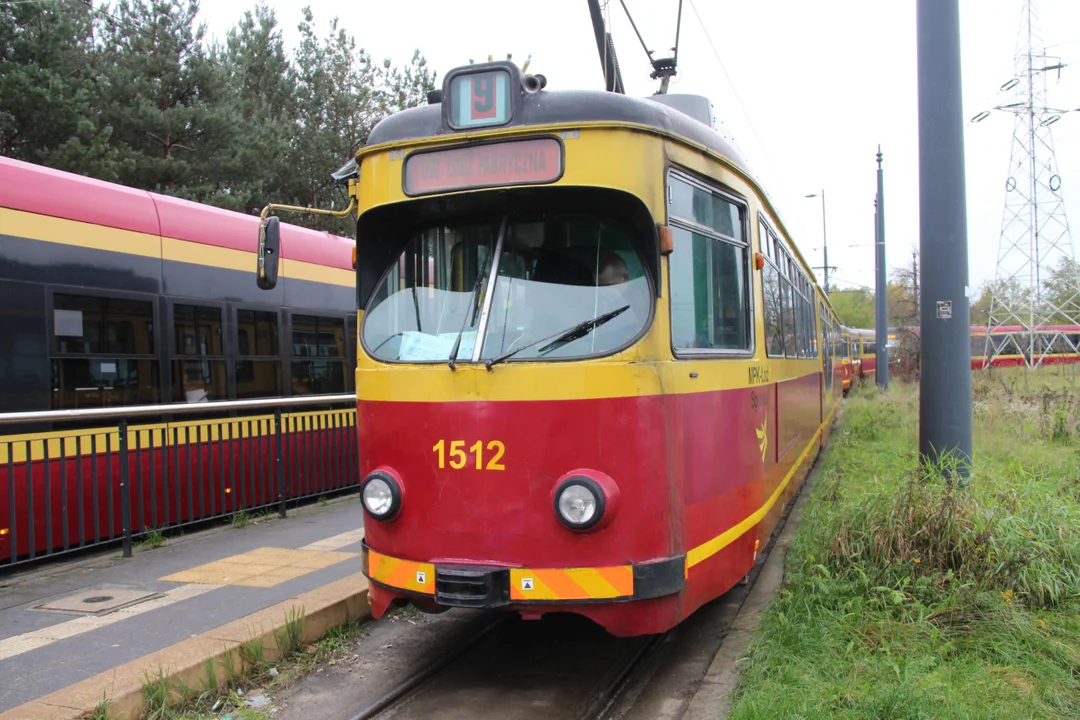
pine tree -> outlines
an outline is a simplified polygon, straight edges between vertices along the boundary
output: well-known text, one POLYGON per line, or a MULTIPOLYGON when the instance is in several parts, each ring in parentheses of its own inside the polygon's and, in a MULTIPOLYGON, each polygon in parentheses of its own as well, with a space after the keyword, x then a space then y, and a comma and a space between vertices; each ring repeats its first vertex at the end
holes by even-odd
POLYGON ((229 153, 238 133, 235 105, 230 103, 226 71, 209 57, 203 46, 204 27, 194 25, 199 6, 197 0, 120 0, 106 17, 101 50, 115 54, 117 60, 104 72, 103 117, 113 128, 120 159, 120 182, 131 186, 176 194, 203 202, 226 190, 211 161, 217 153, 229 153))
MULTIPOLYGON (((375 124, 388 114, 419 104, 434 86, 435 74, 427 66, 426 61, 416 50, 409 65, 403 70, 395 69, 388 60, 376 66, 366 51, 358 47, 355 38, 340 26, 337 17, 331 21, 328 34, 320 39, 316 34, 312 9, 307 7, 299 27, 301 41, 294 60, 297 76, 297 125, 290 167, 294 168, 296 181, 293 190, 301 206, 342 208, 345 203, 330 185, 330 174, 348 161, 357 147, 364 143, 375 124)), ((326 219, 315 217, 306 224, 351 235, 350 223, 329 223, 326 219)))
POLYGON ((116 179, 115 152, 110 145, 111 128, 100 119, 96 75, 104 58, 95 50, 93 12, 87 4, 58 1, 0 5, 0 120, 0 154, 27 161, 94 175, 109 180, 116 179))
POLYGON ((215 159, 215 167, 220 176, 228 179, 230 194, 212 199, 215 203, 239 211, 257 213, 270 197, 278 202, 295 203, 299 198, 279 194, 292 183, 293 169, 289 166, 292 140, 296 125, 295 73, 286 55, 275 13, 265 5, 259 3, 253 13, 248 10, 236 27, 230 30, 224 48, 215 52, 216 60, 229 71, 232 101, 241 120, 241 126, 230 152, 219 154, 215 159))

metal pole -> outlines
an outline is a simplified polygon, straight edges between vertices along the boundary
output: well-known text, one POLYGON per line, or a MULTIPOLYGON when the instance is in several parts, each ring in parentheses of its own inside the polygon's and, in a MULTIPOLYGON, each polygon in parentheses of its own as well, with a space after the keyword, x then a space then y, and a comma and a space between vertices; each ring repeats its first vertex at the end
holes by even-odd
POLYGON ((119 435, 120 476, 123 547, 123 558, 132 558, 132 536, 130 478, 128 443, 128 424, 126 419, 121 419, 118 427, 119 435))
POLYGON ((821 192, 822 202, 823 226, 824 279, 824 290, 827 296, 829 292, 829 266, 827 248, 826 216, 825 192, 823 188, 821 192))
POLYGON ((876 368, 875 375, 877 385, 884 390, 888 390, 889 382, 888 348, 887 286, 886 267, 883 176, 882 163, 883 156, 879 145, 877 155, 877 195, 876 236, 875 240, 876 250, 876 368))
POLYGON ((921 344, 920 401, 920 455, 923 463, 937 463, 942 456, 953 458, 961 485, 969 475, 972 456, 972 383, 970 365, 970 309, 967 295, 968 263, 959 16, 958 0, 917 0, 917 34, 920 188, 920 270, 922 299, 920 310, 921 344))
POLYGON ((279 406, 275 411, 274 419, 275 431, 275 470, 279 509, 279 514, 281 518, 287 517, 287 502, 284 484, 283 461, 283 424, 282 411, 279 406))

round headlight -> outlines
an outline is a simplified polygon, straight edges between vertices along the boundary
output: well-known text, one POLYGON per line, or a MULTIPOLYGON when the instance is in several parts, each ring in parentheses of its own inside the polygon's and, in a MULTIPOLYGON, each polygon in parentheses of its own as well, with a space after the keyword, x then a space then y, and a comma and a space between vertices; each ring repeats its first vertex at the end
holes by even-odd
POLYGON ((604 493, 595 481, 586 477, 573 477, 564 482, 557 492, 555 498, 556 513, 563 524, 572 529, 585 529, 597 524, 603 515, 605 507, 604 493))
POLYGON ((394 516, 400 508, 401 500, 401 493, 398 484, 390 475, 380 472, 370 474, 364 481, 361 490, 362 503, 369 515, 378 520, 385 520, 394 516))

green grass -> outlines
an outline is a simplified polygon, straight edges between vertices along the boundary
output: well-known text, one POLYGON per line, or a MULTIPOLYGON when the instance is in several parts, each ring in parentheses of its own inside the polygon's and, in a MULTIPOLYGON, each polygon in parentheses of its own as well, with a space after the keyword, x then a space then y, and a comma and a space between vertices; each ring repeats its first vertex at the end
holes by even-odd
POLYGON ((785 583, 766 611, 760 631, 747 651, 731 718, 1080 718, 1080 393, 1071 375, 1053 368, 1029 375, 1022 370, 975 375, 975 458, 969 487, 960 491, 940 468, 918 468, 918 387, 899 383, 884 397, 871 387, 858 389, 849 398, 786 563, 785 583))

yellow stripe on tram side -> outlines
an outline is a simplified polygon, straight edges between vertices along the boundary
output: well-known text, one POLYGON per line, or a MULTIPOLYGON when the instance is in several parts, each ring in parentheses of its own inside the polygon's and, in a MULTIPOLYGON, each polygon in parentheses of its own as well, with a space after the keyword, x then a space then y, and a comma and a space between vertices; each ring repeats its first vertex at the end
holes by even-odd
POLYGON ((0 227, 5 235, 58 244, 160 259, 161 254, 160 239, 159 235, 136 232, 0 207, 0 227))
MULTIPOLYGON (((274 415, 262 415, 129 426, 128 445, 130 451, 175 446, 193 442, 210 442, 240 440, 274 435, 274 415)), ((90 453, 119 452, 119 434, 117 426, 14 435, 0 435, 0 470, 10 461, 17 464, 26 462, 28 443, 32 463, 48 457, 58 461, 62 455, 69 459, 90 453)), ((283 414, 284 432, 292 432, 332 428, 328 421, 319 424, 318 418, 343 417, 344 427, 355 428, 355 407, 332 410, 309 411, 283 414)))
MULTIPOLYGON (((304 280, 317 283, 332 284, 352 288, 356 285, 355 271, 319 265, 295 259, 283 258, 281 262, 280 275, 292 279, 304 280)), ((250 266, 255 254, 251 254, 246 260, 245 271, 251 271, 250 266)))

